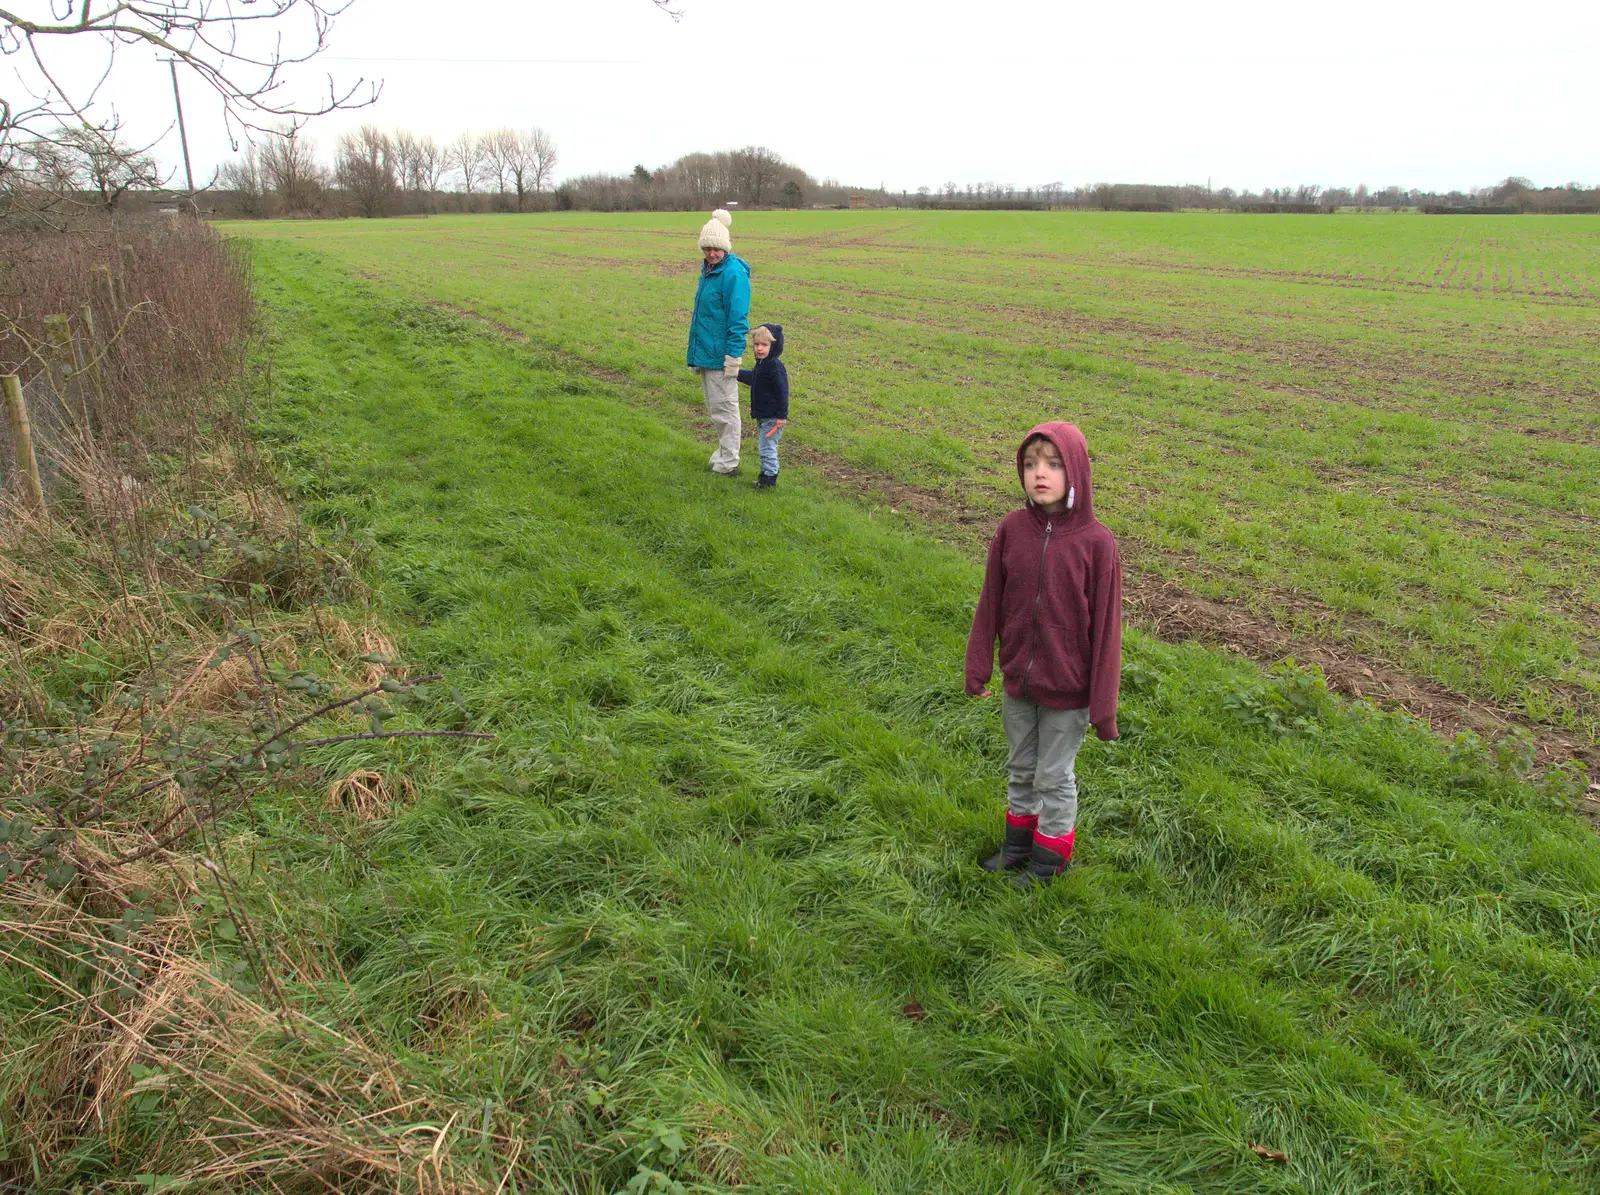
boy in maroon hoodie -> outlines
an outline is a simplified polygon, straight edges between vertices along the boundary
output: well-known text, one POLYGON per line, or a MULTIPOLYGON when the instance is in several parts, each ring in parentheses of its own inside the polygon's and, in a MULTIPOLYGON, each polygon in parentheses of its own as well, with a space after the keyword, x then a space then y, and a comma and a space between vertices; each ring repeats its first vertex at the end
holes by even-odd
POLYGON ((1046 422, 1031 430, 1017 451, 1017 468, 1027 502, 1000 523, 989 549, 986 572, 966 651, 966 693, 988 698, 997 638, 1004 684, 1003 721, 1009 747, 1008 811, 1003 845, 998 854, 981 861, 986 870, 1024 869, 1015 882, 1019 888, 1048 883, 1068 865, 1072 854, 1078 803, 1074 761, 1091 725, 1101 740, 1117 739, 1116 711, 1121 665, 1121 571, 1116 539, 1094 516, 1089 459, 1084 435, 1069 422, 1046 422))

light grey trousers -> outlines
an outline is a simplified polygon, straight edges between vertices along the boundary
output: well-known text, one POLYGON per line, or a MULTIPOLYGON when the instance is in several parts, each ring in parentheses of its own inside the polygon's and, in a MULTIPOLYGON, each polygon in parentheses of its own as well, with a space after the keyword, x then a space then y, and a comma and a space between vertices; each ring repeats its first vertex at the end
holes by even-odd
POLYGON ((738 379, 724 376, 722 369, 703 369, 701 373, 706 410, 718 438, 717 447, 710 457, 710 466, 714 471, 724 473, 731 472, 739 466, 741 426, 738 379))
POLYGON ((1043 707, 1031 701, 1003 695, 1002 718, 1009 748, 1008 771, 1008 801, 1010 812, 1020 817, 1038 817, 1037 832, 1048 837, 1063 836, 1075 828, 1078 809, 1077 784, 1074 769, 1075 759, 1085 739, 1089 724, 1088 709, 1060 710, 1043 707))

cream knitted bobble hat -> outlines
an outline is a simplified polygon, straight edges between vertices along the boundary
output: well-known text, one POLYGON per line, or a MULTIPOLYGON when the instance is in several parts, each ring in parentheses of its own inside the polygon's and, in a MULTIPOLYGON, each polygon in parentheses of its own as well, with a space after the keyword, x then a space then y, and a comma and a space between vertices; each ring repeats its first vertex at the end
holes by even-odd
POLYGON ((700 249, 718 249, 728 253, 732 251, 731 237, 728 230, 731 223, 731 214, 720 208, 713 212, 712 217, 702 228, 699 238, 700 249))

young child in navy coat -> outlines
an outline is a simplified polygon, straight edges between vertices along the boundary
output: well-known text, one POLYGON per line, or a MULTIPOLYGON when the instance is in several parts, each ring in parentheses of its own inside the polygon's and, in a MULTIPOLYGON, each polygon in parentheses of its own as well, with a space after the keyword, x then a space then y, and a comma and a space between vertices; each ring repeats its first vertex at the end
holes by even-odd
POLYGON ((755 484, 762 489, 776 487, 779 470, 778 446, 788 419, 789 383, 785 364, 780 359, 784 344, 782 325, 762 324, 753 330, 750 337, 756 358, 755 369, 738 371, 738 381, 751 387, 751 417, 757 425, 758 445, 761 469, 755 484))

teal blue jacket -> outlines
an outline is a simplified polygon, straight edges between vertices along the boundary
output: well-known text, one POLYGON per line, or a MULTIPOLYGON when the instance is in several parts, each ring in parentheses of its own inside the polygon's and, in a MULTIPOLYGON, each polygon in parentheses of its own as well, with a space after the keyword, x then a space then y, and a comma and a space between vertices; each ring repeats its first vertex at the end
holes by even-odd
POLYGON ((731 252, 715 268, 703 263, 697 288, 688 343, 687 365, 697 369, 723 369, 725 357, 742 358, 745 352, 751 294, 749 266, 731 252))

